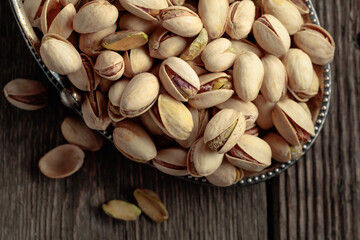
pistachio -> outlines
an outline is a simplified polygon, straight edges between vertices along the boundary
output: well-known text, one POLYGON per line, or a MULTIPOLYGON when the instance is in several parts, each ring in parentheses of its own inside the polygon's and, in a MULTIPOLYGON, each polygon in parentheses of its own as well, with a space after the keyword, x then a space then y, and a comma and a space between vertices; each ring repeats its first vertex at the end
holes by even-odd
POLYGON ((48 88, 41 82, 32 80, 24 79, 14 79, 7 83, 4 87, 4 94, 7 100, 14 106, 24 110, 29 110, 29 111, 41 109, 47 105, 48 93, 48 88))
POLYGON ((254 22, 255 20, 255 6, 253 2, 251 1, 237 1, 232 4, 231 4, 229 12, 229 21, 227 25, 226 32, 232 39, 236 39, 237 40, 242 39, 247 37, 251 30, 254 22))
POLYGON ((94 66, 94 69, 98 75, 109 80, 116 80, 120 79, 124 72, 124 62, 123 57, 119 54, 113 51, 105 50, 107 51, 104 51, 97 57, 96 62, 94 66))
POLYGON ((190 61, 186 61, 190 66, 196 73, 199 76, 209 73, 204 67, 204 65, 200 57, 199 57, 195 58, 196 59, 190 61))
POLYGON ((222 163, 219 167, 215 172, 208 176, 206 176, 206 179, 212 184, 219 187, 227 187, 237 183, 239 181, 244 177, 244 174, 243 170, 236 167, 230 163, 225 159, 224 159, 222 163))
POLYGON ((117 123, 125 119, 127 118, 120 113, 120 109, 119 107, 114 105, 109 101, 108 100, 107 108, 108 114, 110 118, 113 122, 113 123, 117 123))
POLYGON ((177 148, 169 148, 160 150, 157 154, 157 155, 153 161, 154 166, 160 171, 170 175, 177 176, 184 176, 189 174, 187 170, 186 160, 187 154, 187 153, 184 149, 176 147, 177 148))
POLYGON ((121 200, 112 200, 107 203, 108 204, 103 204, 102 207, 103 211, 108 215, 113 218, 120 220, 129 221, 135 221, 140 214, 141 214, 141 210, 135 205, 121 200))
POLYGON ((70 176, 79 170, 83 164, 85 156, 84 152, 77 146, 70 144, 65 144, 57 147, 53 149, 44 155, 40 160, 38 164, 41 172, 47 177, 56 179, 63 178, 70 176))
POLYGON ((146 33, 133 30, 125 30, 117 32, 116 32, 109 35, 103 39, 102 45, 107 49, 113 50, 116 51, 126 51, 131 49, 140 47, 144 45, 148 42, 148 36, 146 33))
POLYGON ((150 218, 154 221, 158 223, 162 222, 168 219, 168 212, 164 205, 156 193, 151 190, 145 189, 136 189, 133 194, 139 206, 144 213, 150 218))
POLYGON ((111 104, 117 107, 121 106, 120 105, 120 101, 123 93, 126 87, 130 81, 127 79, 122 79, 120 80, 115 82, 111 87, 108 94, 109 102, 110 100, 111 104))
POLYGON ((262 129, 266 130, 270 129, 274 126, 271 115, 276 103, 269 102, 263 95, 258 95, 256 99, 253 101, 254 103, 257 107, 259 112, 259 116, 256 121, 256 124, 262 129))
POLYGON ((148 1, 140 0, 120 0, 120 3, 122 7, 136 16, 148 21, 158 21, 157 16, 159 14, 160 10, 168 7, 168 4, 166 0, 146 0, 148 1))
POLYGON ((245 39, 240 39, 242 40, 231 40, 232 47, 235 54, 238 56, 244 52, 245 51, 250 51, 257 55, 260 59, 263 55, 259 47, 253 43, 245 39))
POLYGON ((314 97, 318 94, 320 87, 320 82, 316 72, 315 73, 315 69, 314 68, 312 83, 309 89, 306 90, 301 92, 295 92, 289 88, 288 90, 297 101, 302 102, 306 102, 310 99, 314 97))
POLYGON ((150 71, 153 65, 154 60, 150 56, 148 50, 143 45, 143 47, 132 49, 124 53, 124 57, 125 69, 124 75, 129 78, 131 78, 140 73, 146 72, 150 71))
POLYGON ((264 136, 263 140, 267 142, 271 148, 272 152, 272 158, 277 161, 280 162, 288 162, 288 161, 296 159, 301 156, 302 150, 302 146, 300 145, 290 146, 280 135, 271 132, 264 136))
POLYGON ((148 35, 152 34, 160 25, 160 22, 156 21, 148 21, 131 14, 127 13, 122 15, 119 19, 119 28, 122 30, 133 30, 141 32, 145 32, 148 35))
POLYGON ((173 5, 177 6, 181 6, 184 5, 185 1, 186 0, 167 0, 167 1, 169 5, 169 6, 173 6, 173 5))
POLYGON ((154 135, 163 135, 164 133, 159 126, 155 123, 150 114, 149 111, 146 112, 139 116, 141 117, 140 118, 142 123, 149 132, 154 135))
POLYGON ((290 0, 291 3, 294 4, 300 13, 302 15, 307 14, 309 13, 309 9, 305 2, 301 0, 290 0))
POLYGON ((25 0, 23 3, 23 5, 24 11, 29 20, 32 27, 35 27, 41 29, 41 23, 40 19, 44 3, 46 3, 42 0, 25 0))
POLYGON ((186 61, 190 61, 193 60, 200 55, 206 46, 208 42, 208 34, 205 28, 203 28, 198 35, 187 48, 181 55, 180 58, 186 61))
POLYGON ((104 78, 101 78, 100 82, 98 86, 98 90, 99 90, 104 94, 106 95, 109 91, 109 90, 111 87, 115 82, 104 78))

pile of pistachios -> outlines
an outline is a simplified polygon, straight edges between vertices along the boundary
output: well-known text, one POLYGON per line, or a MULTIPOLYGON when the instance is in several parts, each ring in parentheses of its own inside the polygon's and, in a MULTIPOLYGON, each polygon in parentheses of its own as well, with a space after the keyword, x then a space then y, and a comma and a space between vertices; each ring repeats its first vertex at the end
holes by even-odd
MULTIPOLYGON (((24 0, 24 8, 32 25, 42 31, 40 53, 43 61, 50 70, 65 76, 83 95, 81 109, 85 123, 89 128, 97 130, 108 130, 113 128, 113 141, 117 149, 126 157, 137 162, 146 163, 151 161, 156 168, 165 173, 177 176, 205 177, 211 183, 217 186, 230 186, 244 177, 264 171, 272 164, 271 158, 278 162, 286 162, 301 155, 303 143, 307 142, 315 135, 314 122, 319 112, 323 86, 322 67, 332 61, 335 49, 334 41, 329 33, 321 27, 307 22, 309 10, 304 2, 296 0, 245 0, 241 1, 213 0, 186 1, 182 0, 117 0, 113 1, 95 0, 24 0)), ((70 136, 68 141, 78 136, 70 136)))

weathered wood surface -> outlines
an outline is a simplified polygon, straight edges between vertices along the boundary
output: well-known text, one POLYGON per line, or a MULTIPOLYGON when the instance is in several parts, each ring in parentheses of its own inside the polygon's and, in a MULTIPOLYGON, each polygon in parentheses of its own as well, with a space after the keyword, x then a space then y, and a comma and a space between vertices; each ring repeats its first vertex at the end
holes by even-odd
MULTIPOLYGON (((80 172, 67 179, 54 181, 46 178, 38 170, 37 163, 41 156, 50 149, 65 142, 60 132, 59 125, 64 117, 73 114, 59 103, 58 93, 51 87, 51 100, 49 106, 37 112, 26 112, 15 108, 6 102, 4 95, 0 95, 0 239, 15 239, 204 239, 360 239, 360 139, 359 118, 360 106, 360 2, 356 0, 313 0, 322 23, 332 33, 337 44, 336 58, 332 66, 333 80, 332 102, 329 116, 320 137, 305 157, 281 176, 268 182, 248 187, 221 189, 198 185, 161 174, 149 167, 140 165, 121 158, 120 154, 108 142, 100 152, 87 154, 86 163, 80 172), (129 223, 111 220, 99 208, 103 202, 115 198, 133 201, 132 192, 137 187, 150 188, 157 192, 164 201, 170 214, 169 220, 161 224, 156 224, 142 215, 138 221, 129 223)), ((0 88, 13 78, 22 77, 47 81, 26 47, 11 13, 8 1, 0 1, 0 88)))

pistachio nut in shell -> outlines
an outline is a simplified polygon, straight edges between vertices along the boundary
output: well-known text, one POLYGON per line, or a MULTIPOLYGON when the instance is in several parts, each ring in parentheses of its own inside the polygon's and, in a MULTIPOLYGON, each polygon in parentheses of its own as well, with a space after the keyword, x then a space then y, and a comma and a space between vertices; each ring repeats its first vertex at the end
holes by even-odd
POLYGON ((113 139, 115 147, 125 156, 132 160, 137 162, 144 163, 154 159, 157 154, 156 146, 155 145, 151 138, 141 126, 137 123, 125 120, 117 124, 113 132, 113 139))
POLYGON ((231 42, 232 48, 235 54, 238 56, 244 52, 246 51, 250 51, 254 53, 260 58, 264 55, 263 54, 261 50, 258 46, 251 42, 245 39, 235 40, 232 39, 231 42))
POLYGON ((257 97, 263 81, 264 75, 264 68, 262 63, 258 56, 251 52, 244 52, 238 56, 235 62, 233 70, 233 75, 234 87, 236 92, 240 99, 244 101, 253 101, 257 97))
POLYGON ((175 98, 180 101, 188 101, 189 98, 195 97, 197 93, 200 88, 200 83, 199 78, 194 70, 190 66, 190 65, 180 58, 174 57, 170 57, 162 62, 160 67, 159 72, 160 79, 162 84, 169 94, 175 98))
POLYGON ((335 42, 332 37, 330 33, 320 26, 309 23, 305 23, 301 28, 294 36, 294 41, 297 47, 298 47, 308 54, 310 58, 314 64, 323 65, 329 64, 333 61, 335 50, 335 42))
POLYGON ((290 47, 291 40, 288 32, 284 26, 277 18, 273 16, 268 14, 264 14, 254 22, 253 29, 253 33, 257 43, 259 44, 259 46, 269 53, 278 57, 280 57, 287 53, 290 47))
POLYGON ((59 74, 64 75, 78 71, 81 68, 82 64, 81 56, 80 55, 70 42, 58 35, 49 33, 44 36, 41 43, 40 52, 41 57, 45 65, 51 70, 59 74))
POLYGON ((259 112, 259 115, 256 121, 256 124, 262 129, 266 130, 270 129, 274 126, 271 115, 276 103, 269 102, 264 96, 259 94, 255 100, 253 102, 256 106, 259 112))
POLYGON ((186 159, 187 155, 187 151, 181 148, 177 147, 172 147, 174 148, 168 148, 158 151, 157 155, 153 161, 154 166, 160 171, 167 174, 174 176, 184 176, 189 174, 187 170, 186 159))
POLYGON ((278 131, 282 137, 292 145, 299 145, 310 140, 310 136, 315 136, 315 131, 314 126, 310 116, 308 114, 299 104, 294 101, 290 99, 286 99, 277 103, 272 113, 272 119, 275 126, 278 131))
POLYGON ((7 83, 4 87, 3 91, 6 99, 13 105, 18 108, 29 111, 36 110, 40 109, 46 106, 48 101, 48 87, 41 82, 27 79, 14 79, 7 83))
POLYGON ((119 28, 122 30, 134 30, 142 32, 144 32, 149 35, 153 33, 160 26, 160 22, 156 21, 148 21, 129 13, 128 13, 121 15, 119 19, 119 28))
POLYGON ((84 150, 91 151, 97 151, 103 146, 104 142, 104 138, 97 132, 88 128, 82 119, 70 117, 66 117, 63 121, 61 125, 61 130, 62 134, 66 140, 70 143, 78 146, 84 150))
POLYGON ((126 79, 122 79, 118 81, 117 81, 111 86, 109 91, 108 94, 109 101, 115 106, 119 107, 120 105, 120 101, 123 93, 130 80, 126 79))
POLYGON ((131 49, 140 47, 144 45, 148 42, 148 36, 146 33, 134 30, 124 30, 122 31, 116 32, 109 35, 104 38, 102 42, 103 48, 104 46, 107 50, 108 49, 116 51, 126 51, 131 49))
POLYGON ((310 88, 304 91, 300 92, 295 92, 288 88, 289 91, 296 100, 300 102, 306 102, 317 95, 320 89, 320 82, 316 72, 315 73, 315 68, 314 70, 312 83, 310 87, 310 88))
POLYGON ((83 164, 85 156, 85 152, 77 146, 70 144, 65 144, 57 147, 51 150, 43 156, 40 160, 38 164, 41 172, 47 177, 56 179, 63 178, 67 177, 73 174, 79 170, 83 164))
POLYGON ((138 204, 138 205, 145 214, 154 221, 158 223, 162 222, 168 219, 168 212, 164 205, 156 193, 151 190, 147 189, 136 189, 133 194, 138 204))
POLYGON ((122 56, 116 52, 107 50, 104 50, 97 58, 94 67, 95 72, 102 77, 113 81, 120 79, 124 72, 125 68, 124 60, 122 56))
POLYGON ((206 69, 211 72, 222 72, 232 67, 234 63, 236 56, 236 55, 233 51, 230 40, 229 40, 225 38, 220 38, 211 42, 206 46, 201 55, 201 58, 204 64, 206 69))
POLYGON ((214 39, 219 38, 224 34, 228 21, 229 4, 227 0, 199 0, 198 7, 199 15, 208 33, 210 39, 214 39))
POLYGON ((229 11, 229 21, 226 28, 226 33, 233 39, 239 40, 240 39, 246 38, 251 31, 253 24, 255 20, 255 13, 256 11, 254 3, 251 1, 237 1, 232 4, 231 5, 229 11))
POLYGON ((206 176, 206 179, 212 184, 219 187, 227 187, 237 183, 239 181, 244 177, 244 173, 243 170, 236 167, 230 163, 229 163, 225 158, 219 167, 215 172, 208 176, 206 176))
POLYGON ((202 137, 193 143, 191 147, 188 152, 187 159, 187 167, 190 174, 195 177, 207 176, 215 172, 221 164, 224 158, 224 154, 215 152, 208 148, 204 142, 204 138, 202 137))
POLYGON ((258 172, 271 165, 271 149, 269 145, 265 141, 258 137, 250 135, 242 135, 239 140, 233 148, 225 155, 229 162, 234 165, 247 171, 258 172))
POLYGON ((175 139, 184 140, 189 138, 193 129, 194 124, 191 113, 187 107, 182 103, 178 101, 166 93, 164 93, 159 95, 157 103, 153 107, 150 112, 151 115, 156 124, 170 137, 175 139))
POLYGON ((115 199, 103 204, 102 207, 103 211, 109 216, 116 219, 120 220, 129 221, 135 221, 140 214, 141 214, 141 210, 135 205, 127 202, 126 201, 118 200, 115 199))
POLYGON ((200 85, 200 89, 195 97, 189 100, 189 104, 193 107, 199 109, 209 108, 222 103, 229 99, 234 93, 234 89, 233 91, 232 88, 231 76, 224 73, 212 73, 204 75, 199 77, 201 86, 200 85))
POLYGON ((122 7, 126 9, 128 11, 136 16, 148 21, 158 21, 157 17, 161 9, 167 8, 168 4, 166 0, 145 0, 147 1, 141 0, 119 0, 122 7))
POLYGON ((148 111, 139 116, 143 125, 151 134, 156 135, 163 135, 164 133, 161 129, 154 121, 149 112, 150 111, 148 111))
POLYGON ((314 72, 312 63, 310 57, 304 52, 301 49, 291 48, 288 52, 282 59, 282 61, 286 69, 288 77, 289 82, 289 88, 296 92, 300 92, 305 91, 311 87, 314 72))
POLYGON ((32 27, 35 27, 41 29, 41 22, 40 20, 42 9, 44 2, 41 0, 25 0, 23 3, 23 8, 26 15, 29 20, 32 27))
POLYGON ((180 58, 186 61, 189 61, 194 59, 199 56, 205 48, 208 42, 208 34, 205 28, 203 28, 200 32, 199 34, 191 43, 181 55, 180 58))
POLYGON ((173 6, 165 9, 161 10, 159 16, 162 22, 162 27, 180 36, 187 37, 193 37, 197 35, 203 29, 203 24, 200 18, 196 13, 185 7, 181 6, 173 6))
POLYGON ((220 153, 224 153, 230 150, 244 133, 246 125, 245 119, 242 113, 232 109, 223 109, 213 116, 206 127, 204 134, 204 141, 209 149, 216 152, 220 153))
POLYGON ((287 143, 285 139, 284 139, 279 135, 276 133, 270 132, 265 136, 264 136, 263 140, 267 142, 271 148, 272 152, 272 158, 277 161, 280 162, 287 162, 291 160, 296 159, 301 156, 302 151, 302 147, 303 146, 299 145, 292 146, 287 143))
POLYGON ((143 46, 138 48, 137 48, 126 51, 123 56, 125 65, 125 70, 124 75, 129 78, 131 78, 140 73, 146 72, 150 71, 153 65, 154 60, 150 57, 148 49, 143 46))
POLYGON ((140 115, 145 112, 152 107, 155 103, 159 94, 160 86, 158 79, 154 75, 150 73, 142 73, 135 76, 127 85, 125 89, 122 94, 120 102, 120 111, 121 115, 131 118, 136 117, 140 115))
POLYGON ((127 118, 120 113, 120 108, 118 106, 114 106, 110 101, 108 101, 107 108, 108 114, 113 123, 117 123, 125 119, 127 118))
POLYGON ((112 25, 117 21, 118 15, 118 11, 116 7, 107 1, 101 0, 96 0, 89 2, 82 6, 77 13, 74 18, 73 23, 73 27, 76 32, 84 34, 87 33, 92 33, 100 31, 107 28, 112 25))

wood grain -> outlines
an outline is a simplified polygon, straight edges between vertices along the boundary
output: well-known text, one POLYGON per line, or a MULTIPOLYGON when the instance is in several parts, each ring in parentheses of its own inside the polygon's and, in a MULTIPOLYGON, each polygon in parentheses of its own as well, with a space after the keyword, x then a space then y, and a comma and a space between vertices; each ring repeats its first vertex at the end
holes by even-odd
MULTIPOLYGON (((17 109, 6 102, 4 96, 0 93, 0 227, 0 239, 171 239, 357 239, 360 234, 360 163, 358 159, 360 152, 359 128, 360 48, 357 37, 360 32, 360 4, 358 0, 313 0, 322 24, 332 33, 337 44, 336 58, 332 66, 333 82, 332 102, 329 116, 321 135, 305 158, 280 176, 268 182, 248 187, 223 189, 198 185, 161 174, 150 167, 134 163, 122 158, 109 142, 98 153, 87 153, 86 161, 81 171, 69 178, 61 180, 52 180, 45 177, 38 170, 37 163, 41 156, 52 148, 66 142, 61 135, 59 127, 63 117, 74 114, 60 104, 57 91, 50 86, 50 105, 40 111, 28 112, 17 109), (110 219, 101 210, 101 203, 116 198, 135 202, 131 192, 138 187, 153 189, 164 201, 170 215, 169 221, 156 225, 144 215, 134 222, 123 222, 110 219)), ((8 1, 0 1, 0 8, 0 85, 1 89, 10 79, 22 77, 47 81, 26 47, 11 13, 8 1)))

